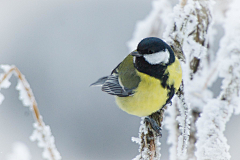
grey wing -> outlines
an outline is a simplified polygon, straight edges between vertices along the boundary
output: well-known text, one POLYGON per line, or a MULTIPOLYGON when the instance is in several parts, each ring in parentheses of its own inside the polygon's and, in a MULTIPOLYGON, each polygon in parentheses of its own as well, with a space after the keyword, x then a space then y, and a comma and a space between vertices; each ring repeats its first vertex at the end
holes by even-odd
POLYGON ((121 97, 126 97, 134 94, 133 90, 132 89, 128 89, 125 87, 121 85, 120 85, 119 81, 119 77, 118 74, 113 74, 109 76, 108 76, 107 80, 105 82, 102 87, 102 91, 109 93, 107 94, 115 95, 121 97))

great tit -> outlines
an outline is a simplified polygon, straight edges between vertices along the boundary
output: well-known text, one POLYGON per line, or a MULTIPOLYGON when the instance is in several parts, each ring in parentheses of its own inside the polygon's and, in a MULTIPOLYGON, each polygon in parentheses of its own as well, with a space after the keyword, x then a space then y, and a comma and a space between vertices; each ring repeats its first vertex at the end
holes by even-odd
POLYGON ((165 105, 170 102, 172 98, 179 88, 182 80, 182 71, 180 63, 177 57, 175 57, 174 53, 170 46, 160 39, 155 37, 149 37, 144 39, 138 44, 137 49, 132 52, 113 70, 109 76, 103 77, 98 80, 90 86, 102 86, 102 91, 115 96, 117 105, 124 111, 130 114, 135 115, 141 117, 148 116, 155 112, 159 110, 165 105))

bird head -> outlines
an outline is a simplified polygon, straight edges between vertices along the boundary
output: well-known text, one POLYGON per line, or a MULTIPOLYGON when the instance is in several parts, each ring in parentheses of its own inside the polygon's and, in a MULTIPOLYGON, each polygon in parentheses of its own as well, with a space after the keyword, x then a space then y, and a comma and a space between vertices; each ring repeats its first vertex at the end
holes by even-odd
POLYGON ((134 60, 134 64, 135 62, 135 60, 141 58, 139 59, 144 59, 145 61, 151 65, 157 65, 161 64, 162 65, 166 65, 171 63, 174 62, 175 56, 174 58, 174 54, 170 46, 160 39, 155 37, 150 37, 143 39, 138 45, 136 50, 132 52, 131 51, 131 55, 135 57, 134 60))

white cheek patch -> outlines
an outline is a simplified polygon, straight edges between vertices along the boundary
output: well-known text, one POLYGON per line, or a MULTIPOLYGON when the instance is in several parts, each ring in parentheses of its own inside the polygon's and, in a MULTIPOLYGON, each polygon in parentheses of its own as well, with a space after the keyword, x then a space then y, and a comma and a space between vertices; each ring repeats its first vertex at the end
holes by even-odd
POLYGON ((154 65, 156 64, 165 63, 165 64, 169 62, 170 54, 168 50, 167 49, 164 51, 162 51, 151 54, 148 54, 143 56, 148 63, 149 61, 149 63, 154 65))

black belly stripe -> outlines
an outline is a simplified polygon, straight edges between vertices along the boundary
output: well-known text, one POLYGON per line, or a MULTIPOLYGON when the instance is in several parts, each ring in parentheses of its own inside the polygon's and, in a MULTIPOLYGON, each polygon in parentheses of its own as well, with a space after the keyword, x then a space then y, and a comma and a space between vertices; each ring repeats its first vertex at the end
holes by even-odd
POLYGON ((168 87, 167 82, 169 78, 169 73, 168 72, 164 74, 163 75, 160 79, 162 87, 164 88, 168 87))
POLYGON ((168 98, 166 102, 167 105, 171 100, 175 93, 175 91, 174 84, 170 85, 167 85, 168 93, 168 98))
POLYGON ((168 92, 168 99, 166 100, 166 104, 170 102, 175 93, 175 91, 174 84, 169 85, 169 73, 167 69, 168 66, 172 64, 175 60, 176 59, 171 59, 171 63, 164 65, 160 64, 154 65, 149 64, 143 57, 137 57, 134 66, 136 67, 138 71, 149 75, 150 76, 154 77, 160 80, 160 84, 163 88, 167 88, 168 92))

